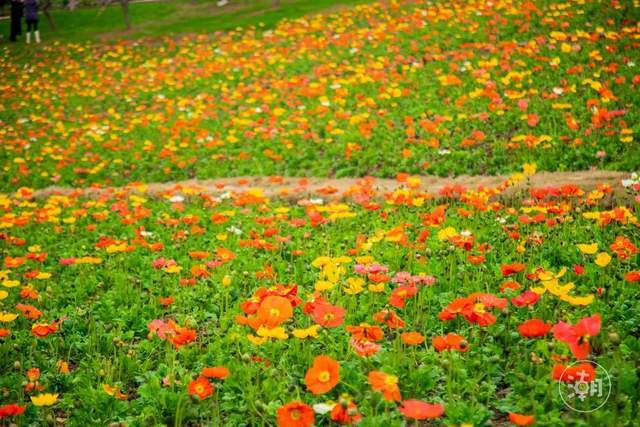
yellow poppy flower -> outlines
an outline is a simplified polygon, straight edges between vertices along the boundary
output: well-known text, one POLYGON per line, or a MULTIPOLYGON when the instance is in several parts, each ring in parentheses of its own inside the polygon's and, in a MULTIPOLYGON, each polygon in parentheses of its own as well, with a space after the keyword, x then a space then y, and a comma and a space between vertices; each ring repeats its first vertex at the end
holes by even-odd
POLYGON ((31 400, 34 405, 37 406, 50 406, 56 403, 58 399, 58 394, 44 393, 46 394, 40 394, 36 396, 31 396, 31 400))
POLYGON ((379 293, 384 292, 385 286, 384 282, 379 284, 369 284, 368 288, 369 290, 370 291, 374 293, 379 293))
POLYGON ((288 338, 288 335, 283 327, 278 327, 271 329, 261 326, 257 332, 258 336, 265 338, 273 338, 283 340, 288 338))
POLYGON ((586 306, 592 303, 594 298, 594 294, 588 294, 590 295, 580 296, 574 296, 564 295, 560 296, 560 299, 572 305, 586 306))
POLYGON ((247 334, 247 337, 249 341, 255 345, 261 345, 265 343, 268 339, 269 338, 263 337, 258 337, 252 334, 247 334))
POLYGON ((317 324, 304 329, 293 329, 292 334, 296 337, 302 339, 307 338, 309 337, 314 338, 318 337, 318 332, 321 326, 317 324))
POLYGON ((598 245, 597 243, 594 243, 590 244, 577 244, 578 249, 579 249, 582 253, 591 255, 596 253, 598 249, 598 245))
POLYGON ((343 286, 343 291, 350 295, 356 295, 364 290, 364 279, 360 278, 351 277, 346 280, 347 286, 343 286))
POLYGON ((0 322, 6 323, 13 322, 18 316, 18 314, 8 313, 0 312, 0 322))
POLYGON ((175 273, 179 273, 182 269, 183 268, 177 265, 172 265, 165 268, 164 271, 171 274, 175 273))
POLYGON ((449 238, 457 235, 458 234, 454 227, 447 227, 438 231, 437 236, 438 240, 441 241, 447 240, 449 238))
POLYGON ((4 280, 0 283, 5 287, 10 288, 20 285, 20 282, 17 280, 4 280))
POLYGON ((328 281, 322 280, 320 280, 316 282, 314 287, 316 291, 321 292, 329 290, 333 288, 335 284, 328 281))
POLYGON ((326 256, 322 256, 317 258, 310 264, 313 266, 317 268, 320 268, 329 263, 332 260, 328 257, 326 256))
POLYGON ((611 257, 608 253, 602 252, 596 256, 595 262, 598 266, 603 268, 607 266, 610 262, 611 261, 611 257))

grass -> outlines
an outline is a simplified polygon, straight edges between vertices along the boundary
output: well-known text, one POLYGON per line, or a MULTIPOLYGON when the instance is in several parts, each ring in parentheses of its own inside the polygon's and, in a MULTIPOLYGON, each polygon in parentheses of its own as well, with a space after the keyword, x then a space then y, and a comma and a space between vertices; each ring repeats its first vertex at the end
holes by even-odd
MULTIPOLYGON (((145 3, 132 3, 129 7, 132 29, 127 31, 120 5, 116 4, 103 8, 80 8, 73 11, 57 9, 51 12, 58 30, 52 32, 45 17, 40 13, 40 23, 42 36, 45 41, 76 42, 95 41, 107 39, 133 39, 143 37, 157 37, 190 33, 209 33, 243 27, 252 27, 270 28, 283 19, 293 19, 308 14, 315 13, 338 6, 362 3, 362 0, 282 0, 280 9, 273 9, 271 0, 243 0, 230 2, 226 7, 218 8, 215 1, 202 1, 171 0, 145 3)), ((0 24, 0 34, 8 34, 10 20, 2 20, 0 24)))

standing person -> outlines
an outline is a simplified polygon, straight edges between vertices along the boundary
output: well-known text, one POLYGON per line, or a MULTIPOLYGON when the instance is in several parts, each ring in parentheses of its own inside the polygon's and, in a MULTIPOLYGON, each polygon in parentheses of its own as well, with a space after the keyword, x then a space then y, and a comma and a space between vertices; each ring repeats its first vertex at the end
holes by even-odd
POLYGON ((27 27, 26 38, 26 42, 30 44, 31 32, 33 30, 35 38, 36 43, 40 43, 40 37, 38 27, 38 5, 37 0, 24 0, 25 15, 27 27))
POLYGON ((10 40, 10 41, 15 42, 18 35, 21 35, 21 21, 23 14, 23 5, 22 0, 10 0, 11 12, 10 40))

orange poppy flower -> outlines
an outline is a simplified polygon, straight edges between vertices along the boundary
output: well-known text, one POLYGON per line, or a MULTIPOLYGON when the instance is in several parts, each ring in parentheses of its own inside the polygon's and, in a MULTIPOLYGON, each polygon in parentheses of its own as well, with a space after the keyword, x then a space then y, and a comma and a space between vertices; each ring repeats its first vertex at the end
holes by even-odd
POLYGON ((635 271, 631 271, 625 274, 625 280, 631 282, 640 282, 640 270, 633 270, 635 271))
POLYGON ((514 424, 518 426, 524 426, 531 425, 535 422, 535 417, 532 415, 526 415, 515 413, 509 413, 508 416, 510 421, 514 424))
POLYGON ((407 345, 419 345, 423 343, 425 339, 423 335, 421 333, 417 332, 406 332, 401 334, 401 338, 403 343, 407 345))
POLYGON ((207 367, 203 369, 201 373, 203 377, 212 378, 218 378, 222 379, 227 377, 229 375, 229 371, 226 367, 222 366, 215 366, 213 367, 207 367))
POLYGON ((410 285, 401 285, 394 289, 389 297, 389 303, 393 306, 397 308, 403 308, 405 304, 405 300, 412 297, 416 295, 418 291, 417 287, 410 285))
POLYGON ((502 265, 501 270, 503 276, 506 277, 524 271, 525 267, 526 267, 524 264, 520 263, 512 263, 514 264, 510 264, 502 265))
POLYGON ((469 347, 467 341, 461 336, 454 333, 450 333, 445 336, 438 336, 433 338, 432 342, 435 349, 439 352, 446 350, 456 350, 460 352, 466 352, 469 347))
POLYGON ((32 325, 31 331, 33 335, 40 338, 44 338, 50 334, 56 332, 58 329, 56 323, 49 324, 44 323, 40 324, 36 324, 32 325))
POLYGON ((391 310, 386 309, 374 314, 373 318, 375 322, 382 323, 386 324, 390 329, 400 328, 404 327, 405 324, 402 318, 399 317, 396 313, 391 310))
POLYGON ((311 427, 314 423, 314 413, 312 408, 303 402, 297 401, 292 401, 280 407, 276 412, 278 427, 311 427))
POLYGON ((291 303, 287 298, 275 295, 271 295, 263 299, 257 311, 257 317, 260 321, 261 324, 270 329, 277 327, 292 316, 293 310, 291 303))
POLYGON ((368 380, 373 390, 383 393, 384 399, 390 401, 401 401, 401 396, 398 384, 398 377, 394 375, 390 375, 380 371, 371 371, 368 376, 368 380))
POLYGON ((332 421, 338 424, 347 425, 355 424, 361 421, 362 416, 358 409, 357 405, 353 401, 348 395, 341 395, 341 397, 330 412, 330 417, 332 421))
POLYGON ((312 366, 307 371, 305 377, 305 382, 308 389, 314 394, 323 394, 329 391, 335 387, 339 381, 339 364, 333 358, 322 355, 315 358, 312 366))
POLYGON ((553 365, 552 373, 552 377, 554 380, 561 381, 568 383, 573 383, 580 379, 587 382, 592 382, 596 377, 596 372, 594 367, 590 363, 586 362, 567 367, 567 366, 560 364, 553 365), (579 372, 582 376, 578 375, 579 372))
POLYGON ((365 341, 375 342, 380 341, 384 336, 384 332, 380 327, 376 326, 372 326, 366 323, 362 323, 358 326, 347 326, 345 329, 357 340, 362 341, 367 340, 365 341))
POLYGON ((188 393, 191 395, 195 395, 201 400, 202 400, 210 396, 213 392, 214 388, 210 381, 204 376, 200 376, 195 380, 191 381, 188 386, 188 393))
POLYGON ((27 305, 19 303, 17 304, 16 305, 16 309, 20 310, 25 318, 34 320, 40 318, 42 314, 42 312, 35 307, 31 305, 27 305))

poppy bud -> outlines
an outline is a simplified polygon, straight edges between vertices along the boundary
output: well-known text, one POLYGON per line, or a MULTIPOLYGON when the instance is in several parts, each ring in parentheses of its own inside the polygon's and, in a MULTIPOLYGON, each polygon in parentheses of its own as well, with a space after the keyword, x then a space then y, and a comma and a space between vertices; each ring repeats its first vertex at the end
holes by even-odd
POLYGON ((14 363, 14 367, 15 369, 19 369, 21 368, 21 364, 20 361, 15 361, 14 363))
POLYGON ((189 328, 196 328, 197 326, 197 322, 194 318, 189 316, 185 320, 185 326, 189 328))
POLYGON ((619 334, 615 332, 611 332, 608 336, 609 336, 609 339, 612 344, 619 344, 620 340, 620 338, 619 334))

